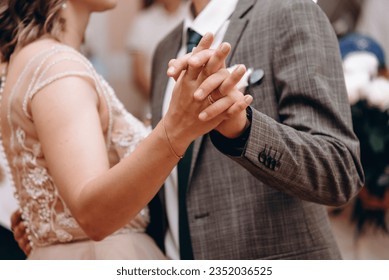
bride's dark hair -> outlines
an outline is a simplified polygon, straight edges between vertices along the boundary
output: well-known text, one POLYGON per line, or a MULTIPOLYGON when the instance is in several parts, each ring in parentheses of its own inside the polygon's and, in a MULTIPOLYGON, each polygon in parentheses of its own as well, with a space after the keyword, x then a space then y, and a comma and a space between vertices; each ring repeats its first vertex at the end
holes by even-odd
POLYGON ((22 47, 46 34, 50 34, 55 38, 57 38, 59 34, 64 28, 64 19, 61 18, 60 11, 65 0, 1 0, 0 5, 0 61, 9 61, 11 55, 17 46, 22 47))

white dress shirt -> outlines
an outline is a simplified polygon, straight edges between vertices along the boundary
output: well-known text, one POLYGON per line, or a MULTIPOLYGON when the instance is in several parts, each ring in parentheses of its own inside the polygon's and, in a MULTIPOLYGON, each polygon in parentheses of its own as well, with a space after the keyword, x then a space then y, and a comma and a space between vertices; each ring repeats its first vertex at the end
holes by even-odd
MULTIPOLYGON (((223 41, 224 36, 229 24, 229 19, 235 9, 238 0, 231 0, 227 1, 223 0, 212 0, 195 19, 194 18, 189 5, 184 21, 183 38, 177 57, 181 57, 186 53, 187 29, 190 28, 204 36, 208 31, 214 34, 214 41, 211 48, 215 48, 220 45, 223 41)), ((179 224, 178 219, 178 192, 177 171, 175 167, 171 174, 167 179, 165 183, 165 201, 168 224, 168 228, 165 238, 165 246, 167 256, 172 259, 179 259, 179 233, 178 228, 179 224)), ((172 93, 175 83, 174 79, 170 78, 168 82, 163 105, 163 114, 166 113, 170 103, 172 93)))

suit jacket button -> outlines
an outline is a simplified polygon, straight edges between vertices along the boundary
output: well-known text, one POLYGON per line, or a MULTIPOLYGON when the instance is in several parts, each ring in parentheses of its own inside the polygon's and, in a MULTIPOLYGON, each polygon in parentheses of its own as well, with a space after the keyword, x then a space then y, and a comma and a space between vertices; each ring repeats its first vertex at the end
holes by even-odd
POLYGON ((277 160, 273 159, 270 164, 270 168, 273 170, 275 170, 275 168, 278 162, 277 160))
POLYGON ((261 153, 260 152, 258 158, 259 162, 264 163, 265 163, 267 157, 266 152, 265 148, 261 153))
POLYGON ((274 157, 268 156, 266 159, 266 161, 265 166, 269 168, 271 168, 271 164, 274 159, 272 158, 274 157))

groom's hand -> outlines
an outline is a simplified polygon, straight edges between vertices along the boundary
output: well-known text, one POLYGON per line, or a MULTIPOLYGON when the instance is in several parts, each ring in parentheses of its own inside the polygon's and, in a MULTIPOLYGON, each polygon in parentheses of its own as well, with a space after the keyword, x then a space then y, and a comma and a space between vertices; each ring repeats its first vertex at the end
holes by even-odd
POLYGON ((217 116, 223 114, 225 120, 220 123, 215 129, 228 138, 233 138, 237 137, 243 133, 248 125, 245 108, 252 102, 252 96, 244 96, 236 87, 245 72, 245 66, 238 67, 228 78, 221 78, 221 72, 225 65, 225 61, 231 49, 230 43, 223 43, 215 50, 209 49, 212 44, 213 38, 212 34, 206 34, 195 49, 190 53, 178 59, 172 59, 169 63, 168 76, 172 77, 177 81, 181 74, 195 81, 200 85, 194 94, 194 99, 201 102, 208 98, 210 104, 199 116, 200 120, 207 121, 217 116), (233 104, 234 104, 227 109, 226 104, 233 104))
POLYGON ((31 249, 30 242, 28 238, 27 229, 23 221, 22 217, 21 212, 17 210, 12 214, 11 219, 11 229, 13 233, 15 239, 19 246, 25 254, 27 256, 31 253, 31 249))
POLYGON ((217 89, 210 93, 209 88, 215 88, 215 85, 211 85, 216 81, 213 79, 206 79, 194 94, 196 99, 199 101, 208 99, 210 105, 200 114, 199 118, 205 121, 218 115, 223 113, 225 118, 215 129, 228 138, 237 138, 247 129, 250 124, 246 115, 246 109, 251 103, 253 99, 250 95, 244 95, 236 86, 246 72, 244 65, 239 65, 231 74, 221 82, 217 89), (227 102, 231 103, 235 103, 222 113, 222 109, 227 107, 222 105, 227 102))

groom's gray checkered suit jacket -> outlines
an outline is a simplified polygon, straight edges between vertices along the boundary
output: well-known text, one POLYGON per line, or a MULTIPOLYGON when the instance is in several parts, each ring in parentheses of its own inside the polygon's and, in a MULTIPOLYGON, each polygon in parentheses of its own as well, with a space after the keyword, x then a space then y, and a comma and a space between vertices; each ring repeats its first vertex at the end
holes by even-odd
MULTIPOLYGON (((363 173, 359 158, 359 144, 353 132, 337 41, 330 24, 318 6, 310 0, 240 0, 232 17, 224 40, 232 44, 232 52, 228 60, 229 65, 244 63, 248 67, 264 69, 265 76, 261 84, 252 86, 247 90, 254 98, 251 131, 245 151, 241 157, 229 158, 218 150, 207 135, 196 141, 187 197, 187 203, 193 251, 196 259, 326 259, 341 258, 332 235, 325 207, 319 204, 338 205, 345 203, 358 192, 363 183, 363 173), (266 155, 279 161, 279 166, 274 168, 261 162, 260 155, 265 149, 266 155)), ((152 102, 154 126, 160 120, 163 96, 167 85, 166 69, 169 59, 176 57, 181 41, 182 26, 178 26, 159 46, 155 54, 153 69, 152 102)), ((152 226, 157 227, 157 223, 166 220, 155 217, 152 203, 152 226)), ((157 198, 164 201, 162 190, 157 198)))

